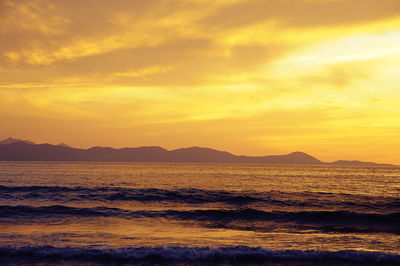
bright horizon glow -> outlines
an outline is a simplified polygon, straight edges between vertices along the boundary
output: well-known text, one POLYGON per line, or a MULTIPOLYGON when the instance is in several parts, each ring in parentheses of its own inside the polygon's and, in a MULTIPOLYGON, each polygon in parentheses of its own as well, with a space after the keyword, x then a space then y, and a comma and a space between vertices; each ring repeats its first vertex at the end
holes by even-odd
POLYGON ((323 161, 358 160, 400 164, 400 141, 398 137, 400 118, 399 98, 400 64, 400 2, 396 0, 337 0, 333 1, 301 0, 241 0, 227 1, 166 0, 132 1, 18 1, 0 0, 0 121, 0 139, 12 137, 56 144, 63 142, 74 147, 108 146, 115 147, 160 146, 169 149, 193 146, 204 146, 237 154, 256 155, 285 154, 296 151, 303 151, 323 161))

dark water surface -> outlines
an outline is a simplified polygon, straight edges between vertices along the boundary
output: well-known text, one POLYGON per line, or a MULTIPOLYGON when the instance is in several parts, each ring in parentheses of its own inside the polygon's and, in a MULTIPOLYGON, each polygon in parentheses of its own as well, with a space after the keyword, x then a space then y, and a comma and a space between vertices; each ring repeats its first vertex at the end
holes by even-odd
POLYGON ((400 168, 381 167, 296 166, 217 164, 89 163, 5 162, 0 162, 0 260, 6 263, 36 263, 52 264, 76 262, 89 264, 108 263, 135 263, 144 264, 159 263, 184 264, 188 263, 221 264, 227 263, 320 264, 372 264, 379 263, 400 264, 400 168))

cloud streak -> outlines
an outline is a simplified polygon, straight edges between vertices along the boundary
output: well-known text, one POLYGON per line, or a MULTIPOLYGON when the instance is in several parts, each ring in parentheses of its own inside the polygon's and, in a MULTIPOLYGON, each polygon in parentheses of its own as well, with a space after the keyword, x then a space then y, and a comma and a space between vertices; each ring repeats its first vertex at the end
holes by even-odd
POLYGON ((400 111, 395 100, 399 98, 397 72, 400 61, 400 3, 396 0, 338 0, 330 1, 308 0, 242 0, 210 1, 188 0, 111 1, 96 0, 16 1, 2 0, 0 6, 0 123, 6 126, 0 137, 12 136, 39 141, 67 142, 72 145, 87 147, 94 144, 120 146, 159 145, 171 148, 194 145, 210 146, 238 153, 259 154, 290 152, 294 150, 303 150, 327 160, 358 155, 358 159, 378 161, 376 154, 383 156, 381 161, 396 163, 395 158, 400 155, 388 151, 400 145, 395 139, 400 111), (382 147, 378 144, 379 136, 385 136, 382 147))

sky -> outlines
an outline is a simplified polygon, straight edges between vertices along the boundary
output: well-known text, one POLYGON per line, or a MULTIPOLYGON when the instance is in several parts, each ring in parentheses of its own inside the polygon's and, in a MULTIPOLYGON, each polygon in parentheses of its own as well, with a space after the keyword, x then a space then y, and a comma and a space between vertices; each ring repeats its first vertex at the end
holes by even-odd
POLYGON ((324 161, 352 159, 400 164, 400 0, 148 0, 144 1, 118 0, 47 0, 0 0, 0 138, 13 137, 56 144, 63 142, 75 147, 107 146, 118 147, 159 146, 169 149, 193 146, 210 147, 238 154, 254 155, 285 154, 295 151, 304 151, 324 161))

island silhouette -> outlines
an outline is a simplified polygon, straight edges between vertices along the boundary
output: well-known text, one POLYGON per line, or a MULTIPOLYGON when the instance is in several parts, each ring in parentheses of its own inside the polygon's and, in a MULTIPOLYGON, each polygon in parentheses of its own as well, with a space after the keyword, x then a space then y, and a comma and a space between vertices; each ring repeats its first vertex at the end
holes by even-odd
POLYGON ((331 163, 323 162, 316 158, 303 152, 298 151, 283 155, 248 156, 244 155, 237 155, 224 151, 201 147, 191 147, 172 150, 167 150, 158 146, 146 146, 131 148, 121 148, 117 149, 109 147, 101 147, 97 146, 87 149, 74 148, 62 143, 58 145, 46 144, 36 144, 28 140, 24 140, 12 138, 8 138, 0 142, 0 161, 78 161, 101 162, 166 162, 189 163, 240 163, 263 164, 293 164, 324 165, 328 164, 335 165, 353 165, 376 166, 394 166, 390 164, 379 164, 371 162, 340 160, 331 163))

